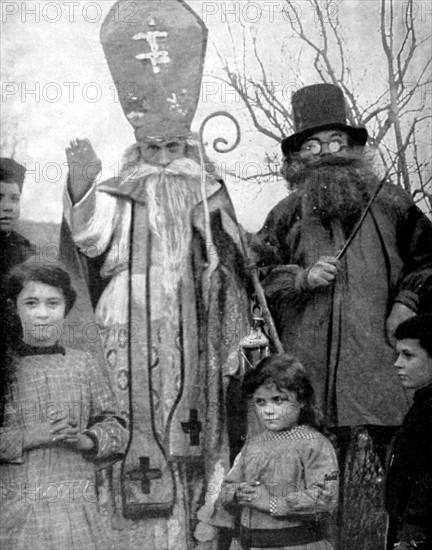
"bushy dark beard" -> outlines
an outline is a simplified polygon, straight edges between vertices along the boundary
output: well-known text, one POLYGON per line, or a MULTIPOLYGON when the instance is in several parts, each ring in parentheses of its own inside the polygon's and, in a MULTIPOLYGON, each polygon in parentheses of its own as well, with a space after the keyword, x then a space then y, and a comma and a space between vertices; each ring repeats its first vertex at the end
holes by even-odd
POLYGON ((361 152, 355 151, 350 151, 328 156, 310 159, 305 159, 294 155, 284 160, 282 174, 287 181, 290 190, 298 190, 302 197, 302 204, 303 216, 318 218, 325 227, 330 226, 333 221, 338 220, 346 232, 351 231, 361 214, 371 195, 378 184, 378 179, 373 169, 371 160, 361 152))

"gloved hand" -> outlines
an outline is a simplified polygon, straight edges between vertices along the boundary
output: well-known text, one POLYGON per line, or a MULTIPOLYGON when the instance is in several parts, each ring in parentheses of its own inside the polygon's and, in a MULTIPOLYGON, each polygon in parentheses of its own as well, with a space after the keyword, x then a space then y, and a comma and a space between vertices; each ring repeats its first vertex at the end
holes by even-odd
POLYGON ((340 262, 335 257, 327 256, 322 256, 309 270, 307 276, 307 284, 310 289, 316 289, 322 287, 327 287, 333 283, 340 267, 340 262))

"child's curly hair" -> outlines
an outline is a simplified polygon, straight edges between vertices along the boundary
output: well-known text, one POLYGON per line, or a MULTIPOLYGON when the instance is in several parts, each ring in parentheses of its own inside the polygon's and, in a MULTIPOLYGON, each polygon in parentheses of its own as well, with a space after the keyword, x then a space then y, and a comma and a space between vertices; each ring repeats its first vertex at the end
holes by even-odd
POLYGON ((263 359, 258 363, 257 367, 246 374, 243 384, 243 390, 247 396, 252 396, 255 391, 261 386, 266 386, 274 383, 279 391, 289 391, 295 394, 298 402, 303 404, 300 413, 299 420, 299 424, 306 424, 319 430, 322 426, 322 415, 316 405, 315 393, 305 369, 300 361, 295 357, 286 353, 269 356, 263 359))

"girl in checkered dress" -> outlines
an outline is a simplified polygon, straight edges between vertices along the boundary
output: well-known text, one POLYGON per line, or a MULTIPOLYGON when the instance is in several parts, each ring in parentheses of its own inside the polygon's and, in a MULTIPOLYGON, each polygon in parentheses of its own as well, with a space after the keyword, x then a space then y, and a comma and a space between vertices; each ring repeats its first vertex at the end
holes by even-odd
POLYGON ((75 301, 75 293, 68 274, 58 266, 30 262, 15 268, 10 275, 7 288, 7 295, 21 323, 22 335, 11 339, 11 347, 3 364, 2 413, 3 417, 0 432, 0 478, 1 490, 0 529, 0 545, 3 550, 106 550, 112 546, 98 512, 95 478, 95 467, 98 462, 120 458, 127 441, 127 432, 123 421, 118 415, 110 386, 92 356, 86 352, 62 347, 58 343, 64 324, 65 317, 75 301))
POLYGON ((217 526, 227 526, 228 515, 240 515, 240 540, 243 549, 282 548, 293 550, 331 550, 332 546, 326 539, 326 517, 337 508, 338 482, 338 466, 332 443, 318 431, 319 424, 313 389, 304 369, 297 359, 287 354, 280 354, 263 359, 254 371, 249 372, 244 381, 244 389, 253 400, 257 414, 264 429, 262 433, 250 439, 236 459, 223 484, 217 500, 213 523, 217 526))

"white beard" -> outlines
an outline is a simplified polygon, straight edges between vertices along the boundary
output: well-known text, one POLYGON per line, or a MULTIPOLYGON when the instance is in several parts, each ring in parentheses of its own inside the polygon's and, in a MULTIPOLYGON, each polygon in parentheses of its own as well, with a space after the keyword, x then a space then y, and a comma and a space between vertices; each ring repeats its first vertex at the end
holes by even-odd
POLYGON ((158 264, 162 269, 163 274, 160 282, 168 295, 176 295, 179 282, 186 272, 190 256, 190 248, 192 233, 191 213, 193 209, 201 200, 201 185, 202 170, 199 164, 191 158, 184 158, 176 159, 167 166, 151 165, 144 162, 141 158, 138 144, 134 144, 126 150, 122 163, 121 181, 144 179, 144 183, 149 220, 149 227, 156 239, 159 249, 158 264))
MULTIPOLYGON (((192 235, 191 212, 201 199, 199 180, 170 172, 171 165, 164 170, 150 176, 146 180, 146 190, 148 198, 149 225, 152 232, 158 239, 161 255, 160 259, 163 269, 163 282, 164 290, 170 294, 175 293, 180 280, 185 274, 190 256, 190 247, 192 235)), ((182 161, 176 161, 177 169, 182 161)), ((190 159, 184 159, 191 163, 190 159)))

